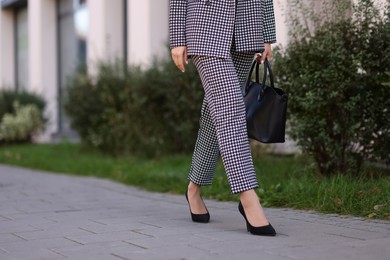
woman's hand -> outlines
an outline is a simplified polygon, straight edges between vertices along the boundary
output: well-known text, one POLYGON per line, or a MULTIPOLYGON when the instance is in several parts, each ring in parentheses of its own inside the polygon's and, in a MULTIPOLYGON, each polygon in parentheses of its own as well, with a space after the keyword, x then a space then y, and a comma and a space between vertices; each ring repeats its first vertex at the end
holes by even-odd
POLYGON ((263 53, 257 55, 257 59, 256 57, 258 63, 263 64, 266 59, 269 61, 273 60, 272 59, 272 48, 270 43, 265 43, 264 46, 265 48, 263 53))
POLYGON ((176 47, 171 50, 172 58, 174 62, 180 71, 185 72, 185 64, 188 64, 187 49, 187 47, 185 46, 178 46, 180 47, 176 47))

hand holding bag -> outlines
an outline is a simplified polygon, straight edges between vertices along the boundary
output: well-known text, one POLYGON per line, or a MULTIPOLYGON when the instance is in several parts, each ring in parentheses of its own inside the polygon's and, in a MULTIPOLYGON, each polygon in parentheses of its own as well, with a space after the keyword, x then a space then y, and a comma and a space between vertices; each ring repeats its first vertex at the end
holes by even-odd
POLYGON ((259 65, 255 59, 251 68, 247 81, 243 87, 243 92, 246 109, 246 115, 248 134, 249 138, 254 139, 263 143, 281 143, 285 142, 285 133, 286 117, 288 96, 283 90, 274 87, 274 83, 272 71, 269 63, 266 59, 264 63, 264 74, 261 84, 259 80, 259 65), (251 81, 252 74, 255 67, 256 67, 256 82, 251 81), (266 86, 267 72, 268 72, 270 80, 270 86, 266 86))

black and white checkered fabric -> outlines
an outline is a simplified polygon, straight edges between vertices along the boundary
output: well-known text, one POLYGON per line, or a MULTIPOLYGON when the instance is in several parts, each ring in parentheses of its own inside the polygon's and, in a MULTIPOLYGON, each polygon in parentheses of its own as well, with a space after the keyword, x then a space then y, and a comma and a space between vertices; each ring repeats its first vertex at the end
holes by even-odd
POLYGON ((170 13, 169 17, 170 39, 170 47, 187 46, 189 56, 195 55, 212 56, 226 58, 230 57, 230 46, 232 46, 233 35, 235 35, 235 42, 236 50, 242 52, 248 51, 255 52, 261 52, 264 48, 264 42, 269 43, 276 43, 275 22, 273 0, 170 0, 170 13))
POLYGON ((240 86, 245 81, 255 53, 264 51, 264 43, 276 43, 274 8, 272 0, 170 0, 169 30, 170 34, 170 47, 187 46, 188 52, 199 72, 205 92, 199 131, 189 176, 189 180, 200 185, 211 185, 219 153, 221 155, 231 188, 232 193, 238 193, 258 187, 248 140, 245 115, 245 107, 240 86))
POLYGON ((193 56, 193 61, 199 72, 205 92, 205 97, 202 108, 202 113, 200 121, 200 127, 194 152, 189 176, 189 180, 199 185, 211 185, 216 166, 219 153, 221 154, 225 169, 231 188, 232 193, 237 193, 252 189, 257 188, 258 184, 252 160, 246 126, 245 107, 240 86, 246 79, 254 56, 254 52, 245 52, 245 53, 232 51, 231 56, 226 59, 208 56, 193 56))

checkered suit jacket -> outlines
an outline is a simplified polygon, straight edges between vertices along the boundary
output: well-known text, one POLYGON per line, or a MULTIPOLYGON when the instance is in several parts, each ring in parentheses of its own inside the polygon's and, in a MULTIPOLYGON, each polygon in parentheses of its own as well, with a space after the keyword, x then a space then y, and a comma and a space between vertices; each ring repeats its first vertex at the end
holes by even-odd
POLYGON ((189 56, 194 55, 204 55, 225 58, 229 56, 233 40, 236 51, 243 52, 248 51, 261 52, 264 48, 264 43, 276 43, 275 22, 273 0, 170 0, 169 28, 170 34, 170 47, 187 46, 189 56))

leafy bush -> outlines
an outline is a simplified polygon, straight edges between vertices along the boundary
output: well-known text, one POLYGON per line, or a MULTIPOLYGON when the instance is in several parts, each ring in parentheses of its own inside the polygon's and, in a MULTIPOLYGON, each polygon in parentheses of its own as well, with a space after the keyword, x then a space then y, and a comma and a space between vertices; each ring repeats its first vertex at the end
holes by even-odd
POLYGON ((33 136, 38 133, 43 127, 46 120, 43 115, 43 113, 45 106, 45 102, 43 98, 38 95, 24 91, 20 91, 9 89, 0 90, 0 143, 30 142, 33 136))
POLYGON ((20 106, 16 101, 13 107, 15 114, 5 113, 0 124, 0 143, 7 143, 24 142, 31 141, 32 137, 37 134, 43 127, 43 122, 38 107, 35 105, 30 105, 32 104, 20 106))
POLYGON ((322 175, 329 175, 335 173, 358 173, 365 159, 390 163, 390 88, 388 84, 389 80, 390 56, 390 23, 388 14, 381 16, 371 0, 360 0, 357 6, 353 7, 353 15, 349 18, 337 19, 320 24, 312 34, 303 27, 295 27, 295 34, 300 36, 294 37, 285 50, 279 49, 275 55, 275 70, 277 71, 279 86, 287 90, 290 97, 289 109, 291 129, 290 134, 298 143, 305 152, 312 154, 322 175), (297 34, 296 30, 301 30, 302 34, 297 34))
POLYGON ((7 113, 11 114, 15 114, 15 108, 14 103, 16 102, 22 106, 31 104, 36 106, 40 113, 41 118, 44 120, 43 113, 45 106, 45 102, 43 98, 38 95, 34 94, 24 91, 20 91, 9 89, 0 90, 0 119, 7 113))
POLYGON ((82 71, 75 75, 68 85, 68 94, 65 101, 65 110, 70 117, 71 125, 78 132, 85 143, 112 154, 136 153, 140 155, 154 156, 169 153, 192 151, 196 137, 203 93, 199 78, 193 65, 188 66, 186 73, 182 73, 176 68, 171 59, 155 61, 149 69, 143 70, 137 67, 126 68, 120 60, 114 64, 104 63, 99 64, 97 78, 92 78, 82 71))

